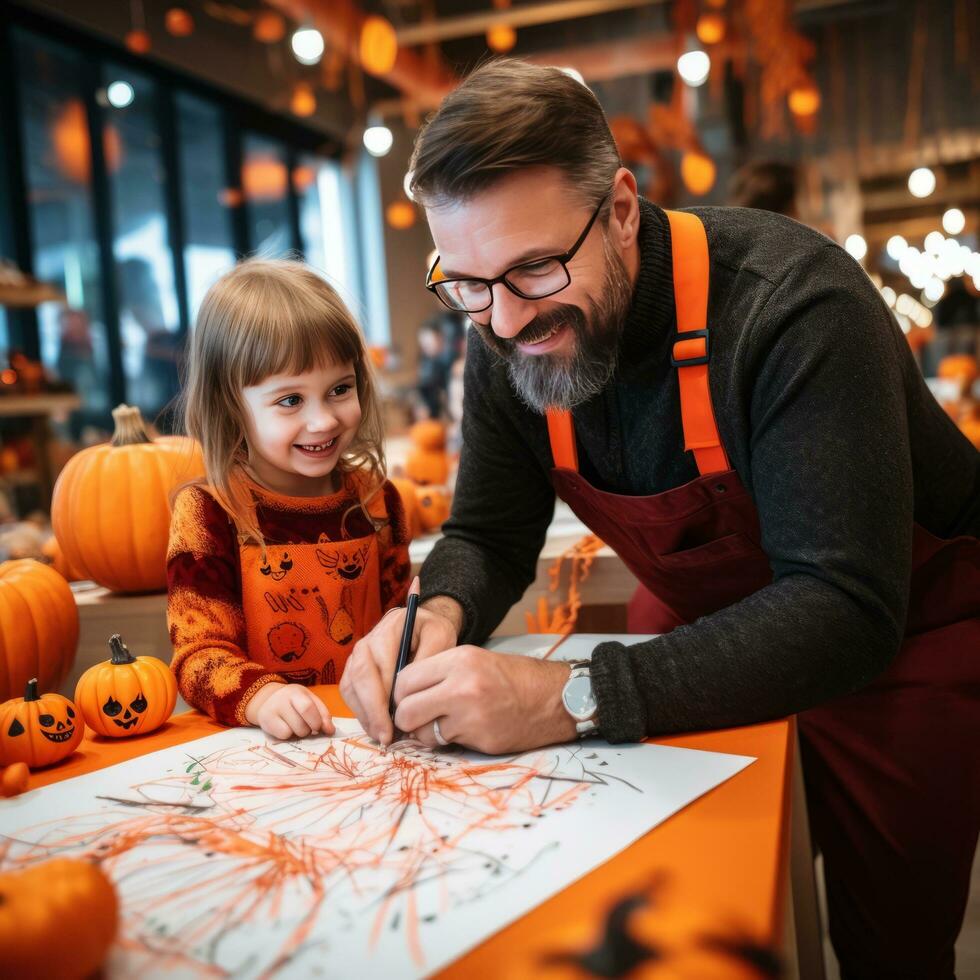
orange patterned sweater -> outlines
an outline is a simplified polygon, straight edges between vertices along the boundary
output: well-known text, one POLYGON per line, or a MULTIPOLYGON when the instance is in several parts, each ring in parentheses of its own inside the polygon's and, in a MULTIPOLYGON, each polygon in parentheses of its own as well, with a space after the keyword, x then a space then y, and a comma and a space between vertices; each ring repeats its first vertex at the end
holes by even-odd
POLYGON ((388 482, 370 505, 371 515, 386 522, 376 533, 360 508, 347 512, 358 502, 356 476, 348 476, 336 494, 314 498, 281 496, 250 481, 259 525, 267 545, 264 553, 255 545, 240 546, 234 524, 203 485, 186 486, 175 499, 168 552, 168 624, 174 652, 172 664, 183 700, 227 725, 245 725, 244 709, 252 695, 267 682, 337 683, 354 643, 374 626, 384 611, 404 603, 410 579, 409 535, 398 491, 388 482))

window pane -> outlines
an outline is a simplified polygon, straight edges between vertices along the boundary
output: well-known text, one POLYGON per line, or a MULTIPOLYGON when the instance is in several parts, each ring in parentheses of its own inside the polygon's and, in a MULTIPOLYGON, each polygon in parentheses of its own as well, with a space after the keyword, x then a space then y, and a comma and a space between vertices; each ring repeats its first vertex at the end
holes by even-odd
POLYGON ((128 400, 139 406, 148 420, 153 420, 178 391, 178 358, 182 345, 165 206, 161 144, 155 111, 156 85, 151 80, 131 70, 108 64, 103 67, 103 82, 106 87, 123 81, 132 87, 132 101, 123 107, 108 106, 105 110, 104 136, 111 200, 116 281, 118 290, 119 322, 128 400))
POLYGON ((251 253, 262 257, 277 257, 283 255, 292 249, 287 195, 288 191, 288 171, 285 147, 277 141, 249 133, 244 136, 243 148, 242 187, 245 198, 251 253))
POLYGON ((185 234, 184 257, 190 319, 193 323, 204 295, 213 282, 235 262, 231 216, 227 205, 221 111, 215 106, 195 97, 180 93, 177 97, 182 209, 185 234))
POLYGON ((70 50, 18 30, 14 39, 20 85, 24 159, 33 249, 34 272, 37 278, 63 288, 68 304, 45 303, 37 310, 42 362, 74 387, 83 402, 82 409, 72 415, 69 425, 71 435, 78 440, 87 426, 94 439, 109 428, 109 368, 105 326, 101 300, 101 276, 90 189, 91 161, 88 123, 81 87, 81 59, 70 50))

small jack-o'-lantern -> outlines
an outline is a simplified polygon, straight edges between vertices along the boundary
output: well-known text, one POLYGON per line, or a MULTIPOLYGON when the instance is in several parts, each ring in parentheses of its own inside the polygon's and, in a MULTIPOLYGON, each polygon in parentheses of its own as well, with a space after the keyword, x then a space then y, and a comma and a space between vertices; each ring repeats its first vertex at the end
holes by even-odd
POLYGON ((75 706, 67 698, 55 693, 39 695, 37 678, 28 681, 24 697, 10 700, 0 706, 0 765, 9 765, 16 762, 25 762, 31 769, 54 764, 74 752, 82 738, 85 728, 82 718, 76 715, 75 706))
POLYGON ((98 866, 87 861, 71 858, 55 858, 20 870, 0 872, 0 944, 4 977, 56 977, 71 980, 93 976, 103 964, 117 932, 119 914, 118 901, 113 884, 98 866))
POLYGON ((143 656, 133 657, 117 633, 109 639, 111 659, 88 669, 79 679, 75 693, 75 701, 89 727, 99 734, 111 737, 122 737, 147 733, 156 729, 169 718, 175 706, 177 694, 176 680, 168 665, 155 658, 143 656))
POLYGON ((418 512, 422 527, 426 531, 436 531, 450 515, 450 495, 444 488, 432 486, 416 487, 418 512))

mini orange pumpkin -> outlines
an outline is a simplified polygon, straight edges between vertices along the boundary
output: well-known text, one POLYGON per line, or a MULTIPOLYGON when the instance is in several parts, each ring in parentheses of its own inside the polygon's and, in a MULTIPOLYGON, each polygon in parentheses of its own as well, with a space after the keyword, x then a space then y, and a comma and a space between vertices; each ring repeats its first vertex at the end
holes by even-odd
POLYGON ((112 442, 82 450, 70 459, 56 482, 52 503, 52 525, 68 565, 81 575, 117 592, 146 592, 166 589, 166 552, 169 535, 171 491, 205 472, 200 450, 194 442, 180 436, 151 440, 138 410, 121 404, 112 412, 116 427, 112 442))
POLYGON ((61 760, 75 751, 82 739, 85 728, 83 719, 78 717, 71 701, 57 693, 38 695, 38 683, 36 677, 27 683, 24 697, 10 700, 0 706, 0 766, 24 761, 31 769, 50 765, 61 760))
POLYGON ((416 487, 416 493, 419 517, 424 530, 428 532, 436 531, 449 518, 451 507, 451 500, 448 492, 445 488, 433 486, 416 487))
POLYGON ((389 477, 390 481, 396 488, 400 496, 405 514, 407 528, 411 539, 418 537, 422 532, 422 526, 416 494, 416 485, 413 481, 403 477, 389 477))
POLYGON ((65 980, 79 980, 93 975, 104 962, 117 932, 119 914, 118 901, 113 884, 99 867, 86 861, 69 858, 58 858, 35 864, 23 870, 0 873, 0 946, 5 977, 25 977, 50 976, 65 980))
POLYGON ((26 791, 29 785, 30 775, 29 767, 23 762, 17 762, 3 769, 0 775, 0 795, 7 797, 13 797, 26 791))
POLYGON ((42 691, 59 686, 74 662, 79 634, 79 619, 75 599, 65 579, 52 568, 32 559, 21 559, 0 564, 0 692, 0 704, 22 691, 29 678, 37 678, 42 691))
POLYGON ((75 690, 76 704, 89 727, 98 734, 111 737, 123 737, 151 732, 167 721, 174 709, 177 695, 176 681, 168 665, 153 657, 133 657, 119 635, 115 634, 109 640, 111 659, 90 668, 80 677, 75 690))

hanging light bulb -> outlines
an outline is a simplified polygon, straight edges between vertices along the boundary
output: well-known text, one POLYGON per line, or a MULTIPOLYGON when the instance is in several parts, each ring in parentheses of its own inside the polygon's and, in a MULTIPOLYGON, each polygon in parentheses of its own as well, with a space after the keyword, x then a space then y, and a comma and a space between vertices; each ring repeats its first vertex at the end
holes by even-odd
POLYGON ((947 233, 954 235, 960 234, 965 229, 965 216, 961 209, 955 208, 951 208, 944 213, 942 219, 943 226, 947 233))
POLYGON ((893 235, 888 240, 886 247, 886 251, 889 256, 896 261, 900 260, 905 252, 908 248, 908 244, 904 237, 900 235, 893 235))
POLYGON ((393 134, 387 126, 381 125, 375 125, 365 129, 363 137, 364 146, 371 155, 377 157, 385 156, 390 150, 393 144, 393 134))
POLYGON ((291 45, 294 55, 301 64, 308 65, 315 65, 321 60, 325 47, 323 38, 319 31, 311 27, 298 29, 292 36, 291 45))
POLYGON ((118 80, 109 84, 106 89, 106 98, 109 104, 116 108, 122 109, 127 107, 134 101, 135 93, 132 85, 128 82, 122 80, 118 80))
POLYGON ((706 81, 710 72, 711 63, 710 58, 706 52, 699 50, 693 50, 681 55, 677 62, 677 69, 683 81, 691 87, 698 87, 706 81))
POLYGON ((925 198, 932 194, 936 186, 936 178, 934 173, 929 167, 921 167, 912 171, 908 179, 908 187, 913 196, 920 198, 925 198))

